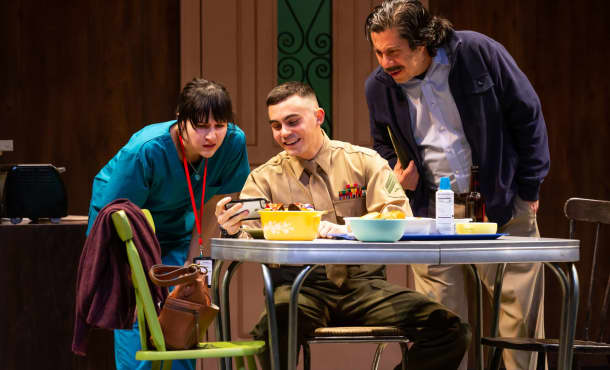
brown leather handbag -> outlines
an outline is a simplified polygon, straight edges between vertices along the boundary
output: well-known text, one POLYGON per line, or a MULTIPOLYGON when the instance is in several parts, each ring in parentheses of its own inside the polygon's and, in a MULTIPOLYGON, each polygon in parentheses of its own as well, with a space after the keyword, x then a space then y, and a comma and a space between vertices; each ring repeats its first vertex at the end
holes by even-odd
POLYGON ((155 265, 150 268, 149 275, 154 284, 164 287, 171 286, 177 286, 166 299, 159 315, 159 320, 167 348, 176 350, 181 349, 191 349, 203 340, 206 330, 216 316, 219 310, 218 306, 214 305, 211 301, 206 279, 207 269, 205 273, 200 266, 194 264, 187 267, 163 265, 155 265))

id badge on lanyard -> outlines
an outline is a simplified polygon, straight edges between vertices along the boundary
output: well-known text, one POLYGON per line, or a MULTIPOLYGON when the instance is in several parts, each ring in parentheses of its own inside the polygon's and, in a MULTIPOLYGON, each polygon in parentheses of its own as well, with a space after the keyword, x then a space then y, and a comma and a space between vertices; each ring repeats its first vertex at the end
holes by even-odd
POLYGON ((205 189, 207 174, 207 158, 205 158, 204 174, 202 187, 202 191, 200 213, 198 214, 195 202, 195 200, 187 164, 183 141, 181 136, 179 136, 183 157, 183 163, 190 197, 196 224, 198 235, 198 242, 200 253, 198 257, 193 258, 193 263, 199 265, 202 272, 206 273, 206 278, 208 287, 211 287, 211 282, 213 271, 213 261, 211 257, 203 256, 203 252, 202 229, 202 220, 205 195, 205 189))
POLYGON ((206 278, 208 287, 211 287, 212 276, 213 272, 213 268, 214 260, 210 257, 209 257, 201 255, 200 256, 193 258, 193 263, 199 265, 202 272, 207 273, 206 278))

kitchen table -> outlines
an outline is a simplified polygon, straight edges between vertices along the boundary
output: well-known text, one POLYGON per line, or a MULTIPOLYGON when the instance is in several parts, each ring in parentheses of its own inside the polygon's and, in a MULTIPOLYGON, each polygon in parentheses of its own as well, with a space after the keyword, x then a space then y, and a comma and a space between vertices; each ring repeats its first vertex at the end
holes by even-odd
MULTIPOLYGON (((482 349, 480 340, 482 332, 481 297, 481 285, 474 264, 491 263, 505 264, 542 262, 556 274, 563 291, 559 360, 559 369, 571 369, 575 328, 578 305, 578 278, 574 263, 579 260, 579 240, 566 239, 502 236, 496 239, 470 240, 416 240, 391 243, 325 239, 318 239, 311 241, 274 241, 262 239, 227 239, 214 238, 211 242, 211 257, 217 261, 213 275, 213 298, 221 307, 221 325, 217 325, 217 337, 230 340, 230 328, 228 291, 231 277, 240 262, 257 262, 262 266, 266 297, 265 303, 269 317, 269 341, 272 369, 279 369, 278 337, 273 298, 273 288, 269 266, 278 264, 303 265, 302 271, 293 283, 289 310, 288 357, 290 370, 296 369, 297 353, 297 309, 296 298, 305 279, 319 265, 334 264, 467 264, 475 276, 477 303, 475 310, 477 320, 474 331, 475 354, 477 369, 483 369, 482 349), (219 276, 224 261, 233 261, 228 267, 221 282, 219 276)), ((497 330, 497 310, 495 310, 492 326, 492 336, 497 330)))

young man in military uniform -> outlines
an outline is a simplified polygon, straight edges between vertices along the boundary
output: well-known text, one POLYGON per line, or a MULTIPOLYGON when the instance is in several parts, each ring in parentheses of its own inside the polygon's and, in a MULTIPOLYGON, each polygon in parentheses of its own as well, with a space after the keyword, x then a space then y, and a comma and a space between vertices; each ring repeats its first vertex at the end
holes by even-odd
MULTIPOLYGON (((250 173, 239 198, 264 198, 274 203, 311 203, 316 210, 327 210, 319 228, 320 237, 324 237, 333 232, 346 232, 343 219, 376 211, 380 212, 389 207, 399 207, 408 215, 412 214, 406 196, 386 161, 373 150, 329 139, 321 128, 325 112, 319 106, 314 92, 309 86, 299 82, 289 82, 273 88, 266 99, 273 138, 285 150, 250 173), (340 191, 351 185, 366 190, 349 197, 341 196, 340 191)), ((384 265, 358 265, 334 266, 312 272, 303 285, 299 297, 299 344, 317 328, 332 325, 396 326, 406 331, 414 343, 408 354, 409 366, 418 369, 456 369, 462 359, 470 340, 470 326, 449 310, 421 294, 386 282, 384 265)), ((288 308, 291 282, 301 268, 283 266, 273 269, 274 290, 279 336, 287 334, 288 308)), ((225 236, 246 238, 248 234, 240 231, 243 215, 238 204, 227 210, 228 196, 217 203, 216 216, 225 236)), ((263 316, 252 332, 254 338, 267 340, 267 317, 263 316)), ((280 367, 286 367, 287 340, 280 337, 280 367)), ((264 368, 269 368, 269 357, 267 353, 260 358, 264 368)), ((250 227, 260 227, 260 221, 248 221, 250 227)))

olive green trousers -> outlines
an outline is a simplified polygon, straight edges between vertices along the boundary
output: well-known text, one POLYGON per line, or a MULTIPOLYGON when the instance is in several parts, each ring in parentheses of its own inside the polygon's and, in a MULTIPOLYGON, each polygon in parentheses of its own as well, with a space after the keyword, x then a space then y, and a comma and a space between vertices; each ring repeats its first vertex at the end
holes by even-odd
MULTIPOLYGON (((395 326, 405 330, 414 343, 408 353, 409 369, 457 369, 470 342, 471 334, 469 325, 442 305, 417 292, 389 283, 382 278, 362 277, 358 278, 348 278, 340 288, 327 279, 305 281, 298 298, 298 342, 300 347, 305 337, 311 336, 316 328, 327 326, 357 326, 361 325, 376 326, 395 326)), ((287 362, 288 307, 290 295, 290 285, 282 285, 276 288, 274 295, 279 336, 280 368, 285 369, 287 362)), ((258 340, 267 340, 268 332, 267 317, 264 313, 251 334, 258 340)), ((259 357, 262 367, 269 370, 269 345, 266 352, 259 357)))

